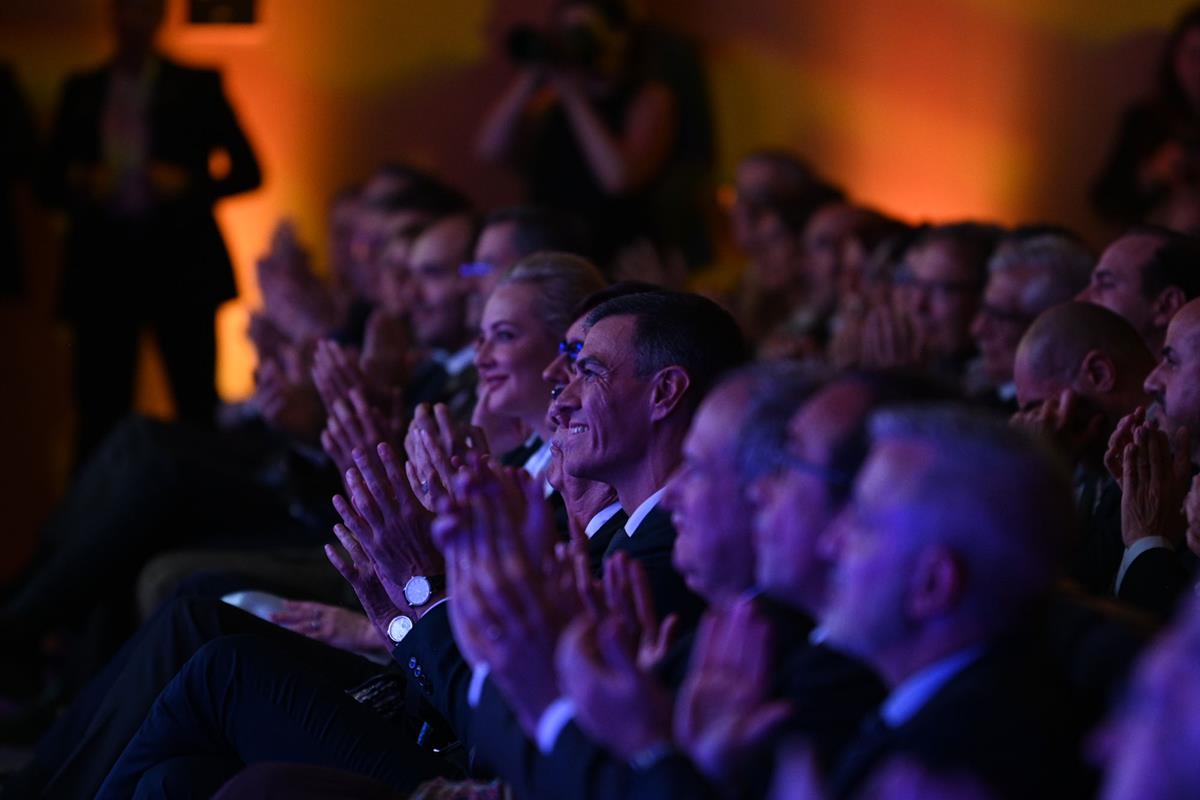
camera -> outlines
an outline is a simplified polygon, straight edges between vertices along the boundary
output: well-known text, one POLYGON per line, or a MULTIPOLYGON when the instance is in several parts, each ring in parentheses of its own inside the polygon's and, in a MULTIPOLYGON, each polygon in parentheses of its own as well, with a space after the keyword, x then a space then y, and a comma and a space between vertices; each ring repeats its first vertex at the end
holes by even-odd
POLYGON ((583 26, 572 27, 561 33, 553 33, 529 26, 518 26, 510 30, 506 38, 506 46, 509 57, 516 63, 523 66, 589 69, 596 65, 600 52, 600 42, 593 31, 583 26))

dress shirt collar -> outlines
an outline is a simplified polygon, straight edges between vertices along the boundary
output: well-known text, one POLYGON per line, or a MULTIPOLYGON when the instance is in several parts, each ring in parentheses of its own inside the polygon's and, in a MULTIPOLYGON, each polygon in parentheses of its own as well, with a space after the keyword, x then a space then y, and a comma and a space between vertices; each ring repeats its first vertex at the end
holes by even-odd
MULTIPOLYGON (((549 440, 540 443, 537 449, 531 453, 522 466, 522 468, 534 477, 538 477, 543 474, 550 460, 551 455, 550 444, 549 440)), ((524 445, 526 447, 532 446, 537 440, 537 436, 533 435, 524 445)))
POLYGON ((665 487, 651 494, 629 517, 624 527, 627 536, 632 537, 635 533, 645 518, 658 504, 665 490, 665 487))
POLYGON ((450 376, 457 376, 473 363, 475 352, 474 344, 472 343, 453 353, 449 353, 443 350, 436 350, 431 355, 432 360, 440 364, 450 376))
POLYGON ((960 651, 929 665, 911 676, 894 688, 882 705, 880 715, 887 725, 894 728, 900 726, 915 716, 942 687, 981 655, 982 647, 977 646, 960 651))
POLYGON ((602 509, 590 519, 584 531, 586 536, 589 540, 617 513, 622 510, 619 502, 615 502, 602 509))

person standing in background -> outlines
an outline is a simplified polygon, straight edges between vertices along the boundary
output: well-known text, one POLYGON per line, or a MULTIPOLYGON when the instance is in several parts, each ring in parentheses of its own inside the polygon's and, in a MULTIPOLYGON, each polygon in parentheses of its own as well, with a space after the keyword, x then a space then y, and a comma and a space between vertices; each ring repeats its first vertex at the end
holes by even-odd
POLYGON ((149 325, 155 332, 180 418, 196 424, 211 425, 216 403, 214 314, 220 303, 237 296, 231 261, 212 213, 214 201, 258 187, 262 181, 258 162, 222 89, 219 72, 180 66, 157 51, 154 39, 164 16, 165 0, 112 0, 110 9, 117 50, 101 67, 68 78, 61 96, 40 184, 45 201, 64 210, 69 220, 60 297, 61 313, 74 330, 73 363, 79 416, 77 459, 81 459, 131 407, 140 329, 149 325), (213 167, 221 153, 225 164, 217 175, 213 167))

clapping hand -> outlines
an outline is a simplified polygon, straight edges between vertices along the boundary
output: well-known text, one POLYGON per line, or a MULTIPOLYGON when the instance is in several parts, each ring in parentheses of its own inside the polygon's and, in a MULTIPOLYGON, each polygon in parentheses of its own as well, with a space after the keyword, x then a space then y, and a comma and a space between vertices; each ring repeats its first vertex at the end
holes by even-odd
POLYGON ((1138 407, 1120 420, 1110 437, 1104 458, 1104 465, 1116 482, 1120 486, 1124 476, 1123 457, 1127 445, 1133 442, 1133 432, 1146 422, 1146 407, 1138 407))
POLYGON ((671 740, 671 701, 669 695, 651 674, 640 668, 631 652, 633 648, 627 631, 615 616, 601 621, 582 616, 570 626, 561 637, 556 656, 558 678, 564 694, 574 703, 577 723, 588 734, 621 758, 629 760, 638 755, 669 744, 671 740))
MULTIPOLYGON (((412 576, 444 575, 444 562, 440 553, 433 544, 431 530, 432 517, 412 495, 398 457, 390 445, 380 444, 373 459, 367 452, 357 449, 353 453, 354 466, 346 471, 345 483, 350 499, 337 495, 333 502, 346 527, 354 536, 375 565, 375 570, 393 603, 400 608, 408 607, 402 588, 412 576)), ((430 607, 425 605, 422 610, 411 610, 418 616, 430 607)))
POLYGON ((1093 410, 1089 411, 1074 391, 1066 389, 1055 396, 1048 398, 1034 407, 1014 413, 1010 422, 1013 427, 1025 430, 1031 435, 1045 441, 1059 450, 1066 457, 1073 462, 1078 459, 1099 434, 1104 423, 1104 416, 1093 410))
POLYGON ((438 519, 438 540, 445 550, 452 597, 450 615, 457 642, 467 661, 488 663, 493 678, 527 733, 534 736, 537 720, 558 695, 554 669, 554 650, 561 632, 579 608, 555 588, 562 584, 555 576, 552 515, 536 482, 524 476, 514 485, 515 473, 491 470, 474 457, 465 477, 459 478, 457 511, 448 498, 440 501, 445 512, 438 519), (520 486, 520 497, 513 496, 512 486, 520 486))
POLYGON ((351 389, 346 400, 339 399, 333 403, 325 427, 320 436, 322 448, 343 475, 355 465, 353 454, 358 450, 377 468, 382 467, 376 457, 378 447, 393 440, 389 424, 379 411, 371 407, 358 389, 351 389))
POLYGON ((325 546, 325 554, 331 563, 351 586, 373 627, 383 637, 387 637, 387 629, 392 619, 399 614, 399 608, 380 578, 374 562, 347 527, 339 523, 333 529, 345 552, 345 556, 332 543, 325 546))
POLYGON ((291 221, 283 220, 276 225, 268 252, 257 261, 257 273, 264 304, 264 313, 293 341, 316 339, 327 335, 336 326, 338 314, 331 295, 324 283, 311 270, 308 252, 300 245, 291 221))
POLYGON ((674 718, 675 742, 708 778, 719 784, 729 782, 746 758, 789 714, 790 708, 786 701, 770 700, 771 680, 774 673, 771 655, 769 624, 755 610, 752 601, 742 600, 727 611, 710 611, 704 617, 698 630, 687 677, 677 699, 674 718))
POLYGON ((1188 432, 1182 429, 1177 435, 1174 456, 1168 436, 1151 423, 1144 423, 1133 430, 1132 439, 1124 445, 1121 456, 1122 477, 1120 482, 1122 491, 1121 511, 1122 537, 1127 548, 1146 536, 1161 536, 1175 542, 1185 534, 1186 526, 1182 506, 1190 481, 1190 450, 1188 432))
POLYGON ((880 306, 869 310, 863 323, 861 334, 861 351, 859 361, 860 367, 880 369, 919 366, 925 360, 925 343, 923 334, 907 317, 888 306, 880 306))
POLYGON ((284 345, 280 361, 269 360, 260 364, 256 372, 256 387, 254 402, 266 423, 276 429, 302 440, 317 441, 324 417, 319 397, 308 378, 304 367, 305 353, 295 345, 284 345))
POLYGON ((413 491, 427 509, 433 511, 437 506, 439 496, 453 489, 455 470, 469 452, 483 457, 488 454, 488 442, 482 430, 473 426, 464 427, 455 424, 446 405, 419 404, 404 440, 404 446, 408 459, 407 471, 413 491))

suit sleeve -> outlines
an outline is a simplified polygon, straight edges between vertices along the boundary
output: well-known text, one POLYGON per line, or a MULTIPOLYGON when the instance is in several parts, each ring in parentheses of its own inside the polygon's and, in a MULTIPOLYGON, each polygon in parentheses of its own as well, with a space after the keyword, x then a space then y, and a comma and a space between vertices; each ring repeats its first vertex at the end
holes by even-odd
POLYGON ((208 142, 212 150, 222 150, 228 155, 228 170, 221 178, 210 178, 209 199, 213 201, 228 196, 252 190, 260 186, 262 181, 260 165, 252 148, 223 89, 220 72, 207 72, 205 93, 208 97, 208 142))
POLYGON ((43 202, 54 207, 65 208, 73 204, 67 181, 67 175, 71 164, 81 161, 76 139, 81 133, 82 121, 79 114, 82 85, 81 79, 77 76, 68 79, 63 88, 54 113, 49 140, 39 171, 37 183, 37 191, 43 202))
POLYGON ((1130 564, 1123 576, 1117 591, 1117 598, 1123 602, 1154 615, 1161 619, 1166 619, 1171 615, 1180 596, 1187 587, 1187 575, 1174 551, 1164 547, 1154 547, 1143 552, 1130 564))
POLYGON ((393 650, 392 656, 405 672, 407 678, 419 688, 423 697, 451 726, 460 737, 468 729, 473 711, 466 700, 471 680, 471 669, 455 644, 450 627, 447 604, 443 603, 425 614, 415 625, 410 633, 393 650))

